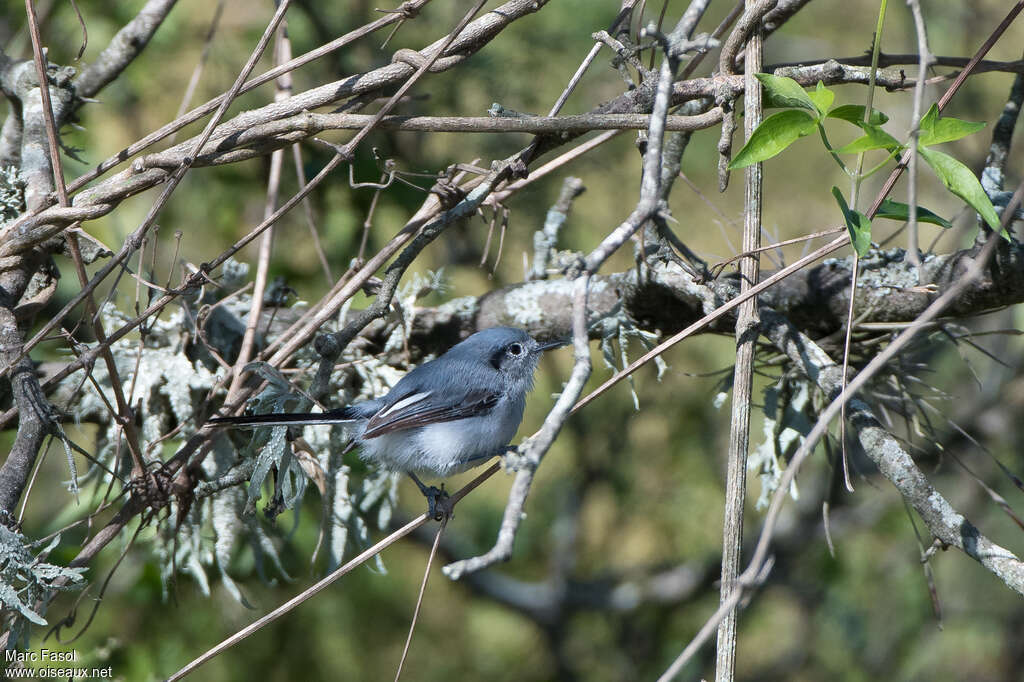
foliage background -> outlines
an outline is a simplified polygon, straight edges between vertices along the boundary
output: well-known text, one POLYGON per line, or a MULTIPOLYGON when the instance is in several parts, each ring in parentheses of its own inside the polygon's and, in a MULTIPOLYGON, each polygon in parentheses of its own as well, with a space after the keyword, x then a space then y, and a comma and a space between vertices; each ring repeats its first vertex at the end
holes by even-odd
MULTIPOLYGON (((498 571, 524 581, 542 581, 570 542, 573 579, 586 581, 619 580, 658 566, 692 569, 701 587, 680 603, 643 605, 628 612, 582 609, 546 627, 437 574, 431 580, 407 665, 407 679, 586 680, 649 679, 659 674, 715 608, 728 411, 711 404, 732 357, 733 339, 704 335, 668 353, 669 372, 661 383, 647 369, 638 375, 639 413, 623 385, 573 418, 540 470, 512 561, 498 571)), ((837 556, 830 557, 817 510, 833 477, 822 456, 800 476, 800 498, 787 515, 791 528, 770 579, 740 618, 739 676, 755 680, 1011 679, 1024 663, 1024 609, 991 574, 959 552, 933 559, 943 618, 936 620, 909 516, 896 492, 861 459, 856 494, 838 494, 832 517, 837 556)), ((386 575, 364 568, 205 667, 196 679, 381 679, 394 675, 428 550, 422 543, 404 542, 385 553, 386 575)), ((140 553, 130 553, 114 575, 93 621, 73 646, 90 665, 109 665, 128 681, 160 678, 257 617, 215 584, 211 599, 182 577, 165 602, 157 569, 140 553)), ((482 115, 493 101, 522 112, 545 113, 592 43, 590 33, 607 27, 619 6, 615 1, 559 0, 539 14, 518 22, 461 69, 427 78, 403 113, 482 115)), ((627 134, 515 198, 503 256, 495 271, 479 267, 487 226, 477 219, 456 226, 430 247, 413 269, 444 267, 452 293, 427 300, 482 293, 522 279, 522 258, 567 172, 582 178, 588 190, 575 204, 560 246, 586 251, 629 212, 638 194, 639 160, 632 134, 627 134)), ((83 129, 65 139, 96 162, 172 118, 202 46, 215 3, 182 0, 139 60, 83 112, 83 129)), ((944 407, 1014 471, 1024 470, 1019 424, 1024 398, 1018 338, 995 337, 983 342, 1005 365, 974 351, 937 350, 922 378, 951 394, 944 407)), ((184 260, 205 261, 260 221, 267 166, 255 161, 191 172, 161 215, 159 277, 166 277, 178 229, 184 260)), ((809 139, 766 166, 764 226, 773 238, 784 239, 831 227, 840 221, 827 187, 842 183, 831 162, 809 139)), ((671 205, 689 244, 710 261, 734 255, 742 220, 742 182, 738 174, 726 194, 716 193, 716 130, 696 134, 682 167, 704 197, 678 183, 671 205)), ((766 44, 766 63, 863 53, 870 46, 877 3, 814 1, 766 44)), ((357 180, 376 179, 370 146, 410 170, 436 172, 451 163, 504 157, 523 146, 526 136, 444 135, 375 132, 354 165, 357 180)), ((318 574, 310 562, 320 511, 309 501, 296 520, 286 513, 276 531, 293 582, 262 583, 247 553, 237 556, 232 574, 260 613, 288 599, 318 574)), ((296 89, 387 62, 395 48, 420 46, 445 32, 464 13, 466 2, 435 1, 382 51, 378 35, 296 72, 296 89)), ((271 3, 227 2, 195 103, 223 92, 263 29, 271 3)), ((355 256, 371 192, 350 189, 342 173, 312 196, 325 251, 336 274, 355 256)), ((941 490, 997 542, 1020 550, 1021 531, 954 462, 916 437, 925 468, 941 490)), ((931 44, 937 55, 970 55, 1005 10, 1005 3, 989 0, 970 3, 924 3, 931 44)), ((296 55, 375 17, 372 2, 318 3, 306 0, 289 12, 289 32, 296 55)), ((317 299, 326 285, 299 211, 280 222, 271 275, 284 277, 306 301, 317 299)), ((449 528, 466 557, 486 549, 496 534, 511 478, 499 475, 465 501, 449 528)), ((950 116, 993 122, 1013 76, 995 73, 974 77, 951 104, 950 116)), ((84 59, 91 60, 141 3, 79 0, 90 35, 84 59)), ((42 28, 52 61, 71 64, 82 38, 71 6, 55 2, 42 28)), ((423 194, 398 186, 382 195, 368 249, 379 247, 421 202, 423 194)), ((533 432, 570 369, 566 352, 544 360, 521 434, 533 432)), ((967 245, 973 237, 974 217, 928 178, 921 203, 958 222, 937 250, 967 245)), ((583 112, 623 91, 618 75, 600 57, 563 113, 583 112)), ((35 495, 27 508, 26 534, 38 538, 77 516, 70 498, 35 495)), ((132 199, 89 230, 107 244, 119 244, 141 219, 156 195, 151 191, 132 199)), ((1021 494, 985 455, 959 438, 946 445, 1013 505, 1021 494)), ((892 3, 882 43, 885 53, 916 51, 911 19, 903 3, 892 3)), ((0 20, 0 36, 12 57, 26 54, 22 3, 6 0, 0 20)), ((880 93, 875 106, 892 116, 892 131, 908 129, 910 93, 880 93)), ((979 169, 988 145, 988 129, 947 150, 979 169)), ((37 486, 52 491, 67 477, 63 457, 50 455, 37 486)), ((975 328, 1021 328, 1020 311, 1009 309, 977 321, 975 328)), ((1024 29, 1016 25, 989 58, 1013 61, 1024 29)), ((303 150, 308 177, 326 162, 326 151, 308 143, 303 150)), ((119 548, 111 546, 89 572, 96 583, 112 568, 119 548)), ((78 286, 69 270, 51 307, 58 310, 78 286)), ((269 85, 236 101, 233 113, 266 101, 269 85)), ((420 512, 420 496, 403 484, 400 502, 409 515, 420 512)), ((864 87, 841 86, 836 102, 863 103, 864 87)), ((729 9, 729 3, 714 2, 701 30, 710 30, 729 9)), ((685 679, 714 674, 711 648, 685 679)), ((750 504, 747 536, 756 536, 761 516, 750 504)), ((69 541, 50 561, 64 564, 75 552, 69 541)), ((48 612, 53 623, 72 601, 62 597, 48 612)), ((606 269, 629 267, 625 249, 606 269)), ((298 187, 290 170, 281 188, 286 195, 298 187)), ((782 251, 787 263, 802 254, 799 245, 782 251)), ((80 626, 96 592, 78 608, 80 626)), ((670 2, 668 15, 677 17, 686 3, 670 2)), ((592 383, 607 378, 598 358, 592 383)), ((86 168, 69 160, 69 178, 86 168)), ((756 501, 758 482, 751 477, 749 498, 756 501)), ((923 246, 938 234, 923 230, 923 246)), ((254 262, 255 247, 240 256, 254 262)))

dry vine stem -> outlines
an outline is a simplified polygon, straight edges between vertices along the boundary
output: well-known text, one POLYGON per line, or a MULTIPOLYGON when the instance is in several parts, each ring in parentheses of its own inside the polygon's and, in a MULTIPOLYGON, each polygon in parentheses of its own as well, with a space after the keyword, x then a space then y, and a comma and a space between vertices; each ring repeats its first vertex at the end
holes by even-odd
MULTIPOLYGON (((760 326, 756 296, 745 301, 738 309, 735 334, 736 346, 729 444, 727 457, 720 600, 727 601, 734 587, 741 561, 751 407, 756 344, 760 326)), ((740 292, 746 292, 759 279, 759 256, 762 204, 762 166, 758 163, 744 169, 745 198, 742 250, 755 255, 740 260, 740 292)), ((762 121, 761 87, 754 76, 761 71, 763 49, 760 24, 763 14, 758 14, 745 49, 744 131, 747 140, 762 121)), ((731 682, 735 676, 738 621, 737 611, 730 610, 719 626, 716 665, 716 681, 731 682)), ((768 11, 760 8, 754 0, 747 0, 748 12, 768 11)), ((726 65, 731 67, 731 58, 726 65)))

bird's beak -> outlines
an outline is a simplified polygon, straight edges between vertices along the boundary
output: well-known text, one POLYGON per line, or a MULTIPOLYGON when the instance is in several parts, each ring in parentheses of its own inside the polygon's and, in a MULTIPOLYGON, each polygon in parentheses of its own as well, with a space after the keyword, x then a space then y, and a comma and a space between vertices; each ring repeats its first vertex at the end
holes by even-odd
POLYGON ((542 352, 548 350, 565 346, 572 343, 572 339, 561 339, 539 344, 538 345, 535 352, 542 352))

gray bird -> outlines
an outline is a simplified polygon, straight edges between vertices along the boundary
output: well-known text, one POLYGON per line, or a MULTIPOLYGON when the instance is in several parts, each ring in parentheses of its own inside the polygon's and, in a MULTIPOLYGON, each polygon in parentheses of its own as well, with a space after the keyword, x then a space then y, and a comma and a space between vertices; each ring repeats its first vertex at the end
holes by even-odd
POLYGON ((527 393, 532 389, 535 370, 543 350, 565 345, 563 341, 540 344, 520 328, 496 327, 474 333, 441 356, 418 366, 403 377, 385 396, 322 413, 279 413, 213 418, 210 423, 240 426, 302 425, 351 423, 354 435, 344 452, 360 446, 362 459, 388 470, 407 473, 428 498, 432 517, 443 491, 424 485, 415 474, 431 475, 442 479, 476 466, 505 451, 521 423, 527 393))

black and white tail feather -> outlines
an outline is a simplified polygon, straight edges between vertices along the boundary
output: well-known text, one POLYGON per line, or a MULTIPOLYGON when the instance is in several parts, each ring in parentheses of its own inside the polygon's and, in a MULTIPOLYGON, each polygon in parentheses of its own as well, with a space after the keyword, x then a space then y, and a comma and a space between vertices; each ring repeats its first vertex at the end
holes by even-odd
POLYGON ((311 425, 334 424, 352 422, 364 417, 351 407, 347 407, 320 413, 274 413, 210 418, 210 423, 220 425, 231 425, 241 427, 251 427, 285 425, 300 426, 311 425))

